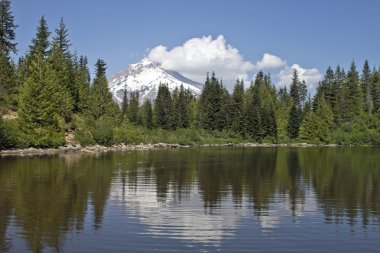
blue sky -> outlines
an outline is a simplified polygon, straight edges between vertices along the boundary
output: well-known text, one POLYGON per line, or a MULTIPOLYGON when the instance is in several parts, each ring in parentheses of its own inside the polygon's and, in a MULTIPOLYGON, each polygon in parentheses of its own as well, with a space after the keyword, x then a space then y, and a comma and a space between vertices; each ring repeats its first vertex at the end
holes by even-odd
POLYGON ((219 76, 231 82, 233 76, 228 76, 228 68, 223 65, 233 65, 232 73, 250 79, 259 68, 257 63, 262 60, 265 53, 279 58, 267 58, 267 60, 281 60, 283 64, 263 65, 263 70, 271 73, 276 82, 287 82, 288 79, 281 79, 290 73, 292 68, 306 69, 305 76, 311 83, 316 82, 316 70, 323 74, 328 66, 340 64, 346 67, 355 59, 360 70, 364 60, 368 59, 371 66, 380 64, 380 14, 380 1, 312 1, 284 0, 260 1, 238 0, 194 0, 190 1, 170 0, 142 0, 136 1, 114 0, 107 1, 87 0, 36 0, 32 1, 20 0, 13 0, 12 8, 18 26, 16 37, 18 43, 19 55, 23 55, 35 33, 38 20, 44 14, 52 31, 57 25, 62 16, 68 26, 74 51, 88 56, 91 65, 100 57, 108 63, 108 76, 112 75, 144 57, 149 56, 150 50, 160 45, 166 46, 165 50, 161 50, 161 54, 153 58, 158 61, 166 61, 166 65, 186 74, 194 79, 200 79, 207 72, 213 70, 212 62, 221 60, 215 56, 207 56, 208 64, 202 65, 205 69, 194 70, 182 62, 178 62, 178 54, 190 55, 201 51, 191 49, 191 43, 181 49, 188 40, 193 39, 199 47, 206 46, 217 40, 219 34, 223 36, 214 46, 218 47, 224 45, 226 53, 234 54, 229 58, 222 58, 221 62, 214 62, 219 76), (177 53, 171 51, 175 47, 180 47, 177 53), (245 68, 239 69, 239 64, 246 64, 245 68), (206 36, 212 36, 208 41, 206 36))

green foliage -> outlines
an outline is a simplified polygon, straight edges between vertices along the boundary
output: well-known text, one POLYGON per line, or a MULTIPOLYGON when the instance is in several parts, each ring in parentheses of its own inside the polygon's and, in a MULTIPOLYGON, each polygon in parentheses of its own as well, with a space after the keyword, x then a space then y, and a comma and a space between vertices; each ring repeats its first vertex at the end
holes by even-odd
POLYGON ((141 129, 136 126, 129 124, 122 124, 124 125, 115 128, 113 132, 113 142, 116 144, 124 143, 125 144, 138 144, 142 142, 143 141, 142 137, 143 135, 141 129))
POLYGON ((103 116, 112 117, 116 118, 119 114, 120 116, 119 108, 115 101, 113 100, 112 95, 108 88, 108 83, 105 75, 106 67, 106 63, 102 60, 98 59, 97 63, 95 64, 96 68, 96 76, 93 82, 91 89, 91 94, 92 105, 91 112, 95 119, 98 119, 103 116))
POLYGON ((107 146, 111 146, 113 143, 113 133, 114 125, 112 122, 113 119, 106 117, 101 117, 95 121, 91 128, 91 133, 95 142, 101 145, 107 146))
POLYGON ((183 85, 181 85, 176 99, 174 99, 174 95, 173 93, 174 113, 174 118, 173 122, 177 128, 185 128, 189 127, 190 122, 189 121, 189 109, 188 105, 191 99, 188 95, 184 89, 183 85))
POLYGON ((290 95, 292 99, 292 105, 289 112, 288 131, 288 136, 292 139, 294 139, 298 137, 299 133, 299 129, 301 125, 303 118, 302 102, 305 101, 306 95, 304 91, 304 83, 299 80, 297 71, 295 70, 294 69, 293 75, 292 82, 290 86, 290 95))
POLYGON ((2 115, 0 113, 0 150, 4 148, 6 145, 6 136, 4 128, 3 123, 2 115))
POLYGON ((30 147, 43 148, 47 148, 52 147, 56 148, 62 145, 64 145, 65 141, 64 134, 63 130, 52 127, 37 127, 26 129, 20 125, 21 130, 18 137, 18 146, 22 148, 30 147))
POLYGON ((199 102, 198 114, 199 124, 203 129, 211 131, 217 130, 221 130, 225 127, 226 119, 226 111, 223 110, 223 105, 226 104, 226 97, 228 97, 228 94, 223 86, 216 78, 213 72, 211 79, 207 76, 207 77, 199 102))
POLYGON ((9 0, 1 0, 0 3, 0 53, 9 56, 10 51, 11 52, 16 53, 16 47, 17 43, 14 43, 15 37, 15 30, 17 27, 14 22, 14 16, 12 15, 11 8, 11 1, 9 0))
POLYGON ((174 129, 175 126, 173 122, 173 104, 171 95, 167 85, 163 84, 160 84, 155 102, 155 111, 156 123, 158 127, 168 130, 170 129, 174 129))
POLYGON ((75 132, 75 138, 82 146, 92 145, 96 143, 93 137, 90 126, 91 127, 94 123, 95 120, 94 120, 92 116, 87 115, 74 115, 73 120, 75 132))
POLYGON ((127 115, 129 122, 133 123, 134 124, 139 124, 139 95, 137 91, 136 92, 132 92, 131 95, 127 109, 127 115))
POLYGON ((15 30, 17 26, 14 23, 14 18, 11 11, 11 0, 1 0, 0 3, 0 111, 9 108, 16 109, 17 103, 16 94, 17 94, 15 66, 10 56, 11 53, 16 53, 16 43, 14 42, 15 38, 15 30))
POLYGON ((243 112, 244 106, 244 85, 243 80, 239 81, 238 79, 236 83, 237 84, 235 84, 231 99, 229 114, 230 114, 230 129, 235 132, 242 133, 244 132, 244 119, 243 115, 244 111, 243 112))
POLYGON ((18 147, 19 145, 19 128, 18 121, 14 119, 15 120, 4 120, 0 119, 0 123, 2 121, 0 128, 0 148, 11 148, 18 147))
POLYGON ((33 57, 36 55, 40 55, 44 58, 46 58, 48 54, 48 49, 50 45, 49 39, 50 33, 48 29, 47 23, 44 17, 45 16, 42 16, 39 22, 39 26, 37 28, 37 32, 35 38, 33 38, 32 43, 29 47, 29 53, 28 57, 33 57))
POLYGON ((153 124, 153 115, 152 104, 150 100, 145 100, 142 106, 142 122, 144 126, 148 129, 152 129, 154 125, 153 124))
POLYGON ((92 105, 90 85, 90 75, 89 70, 87 64, 87 58, 84 56, 80 56, 79 60, 75 65, 75 75, 74 77, 76 88, 78 92, 77 104, 76 107, 74 105, 74 112, 88 114, 92 113, 91 112, 91 105, 92 105))

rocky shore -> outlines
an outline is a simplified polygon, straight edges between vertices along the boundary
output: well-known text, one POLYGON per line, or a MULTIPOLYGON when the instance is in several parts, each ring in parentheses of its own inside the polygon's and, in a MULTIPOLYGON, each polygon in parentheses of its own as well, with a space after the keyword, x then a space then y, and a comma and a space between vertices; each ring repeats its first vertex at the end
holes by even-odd
MULTIPOLYGON (((99 145, 87 146, 82 147, 80 144, 74 145, 69 144, 55 149, 49 148, 48 149, 36 148, 19 149, 5 150, 0 151, 0 156, 39 156, 60 154, 81 153, 101 153, 115 151, 126 151, 143 150, 166 149, 173 149, 188 148, 192 146, 188 145, 172 144, 167 143, 145 144, 129 144, 127 145, 123 144, 115 145, 108 147, 99 145)), ((255 143, 228 143, 224 144, 207 144, 193 145, 193 147, 313 147, 317 146, 332 147, 336 147, 340 145, 335 144, 323 145, 319 145, 303 143, 280 144, 262 143, 263 144, 255 143)))

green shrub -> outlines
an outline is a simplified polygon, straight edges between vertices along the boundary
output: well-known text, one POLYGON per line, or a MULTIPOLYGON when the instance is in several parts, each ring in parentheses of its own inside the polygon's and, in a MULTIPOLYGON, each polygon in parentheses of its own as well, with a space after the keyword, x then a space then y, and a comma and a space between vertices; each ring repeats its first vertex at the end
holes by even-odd
MULTIPOLYGON (((19 132, 19 128, 17 120, 13 119, 14 120, 4 120, 2 124, 3 139, 2 137, 0 141, 4 145, 0 145, 1 146, 8 149, 11 148, 15 148, 19 146, 18 140, 19 132)), ((2 135, 0 132, 0 136, 2 135)))
POLYGON ((103 117, 96 120, 94 125, 92 125, 91 130, 92 135, 95 142, 101 145, 107 146, 111 146, 113 143, 113 132, 114 124, 112 120, 108 118, 103 118, 103 117))
POLYGON ((26 131, 20 131, 17 142, 19 147, 24 148, 30 147, 43 148, 56 148, 60 146, 65 144, 64 134, 63 130, 57 130, 53 128, 49 127, 50 128, 39 128, 29 129, 26 131))
POLYGON ((136 127, 132 125, 123 125, 123 126, 115 128, 113 134, 113 142, 117 144, 123 143, 126 144, 137 144, 143 142, 143 139, 141 138, 141 134, 137 127, 136 127))

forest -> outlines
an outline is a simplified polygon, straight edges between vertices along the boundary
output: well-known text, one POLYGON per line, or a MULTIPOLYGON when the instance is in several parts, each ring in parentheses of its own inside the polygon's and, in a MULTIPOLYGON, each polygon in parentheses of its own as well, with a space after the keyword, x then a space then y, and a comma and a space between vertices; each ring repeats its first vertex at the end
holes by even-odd
POLYGON ((372 68, 366 60, 359 71, 354 61, 347 70, 340 66, 328 67, 313 97, 308 93, 307 86, 295 69, 289 88, 276 88, 269 73, 258 72, 251 83, 246 84, 241 80, 237 80, 232 93, 228 91, 215 73, 207 74, 201 95, 196 97, 182 87, 171 93, 165 84, 160 85, 156 100, 140 103, 138 93, 129 94, 125 91, 123 103, 119 106, 114 100, 108 88, 106 73, 106 63, 99 58, 95 65, 95 75, 91 77, 87 57, 72 51, 68 28, 62 18, 58 27, 51 32, 44 17, 40 19, 35 35, 26 54, 16 59, 17 47, 15 31, 17 27, 11 8, 11 0, 0 0, 0 149, 36 147, 41 148, 64 146, 69 133, 75 135, 75 142, 84 145, 98 144, 108 146, 121 143, 152 143, 161 142, 185 144, 240 142, 275 143, 288 143, 303 142, 315 144, 366 145, 380 145, 380 69, 372 68))

